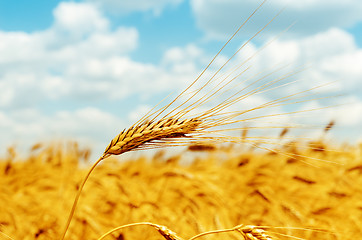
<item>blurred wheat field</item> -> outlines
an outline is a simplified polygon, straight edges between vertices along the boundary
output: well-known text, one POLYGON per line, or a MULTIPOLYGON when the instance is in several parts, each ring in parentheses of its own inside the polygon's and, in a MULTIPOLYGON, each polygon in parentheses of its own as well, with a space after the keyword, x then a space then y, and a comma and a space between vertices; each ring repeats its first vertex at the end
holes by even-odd
MULTIPOLYGON (((80 149, 77 143, 57 144, 35 144, 27 157, 19 157, 15 148, 9 148, 7 156, 0 160, 0 239, 92 239, 141 240, 164 239, 168 240, 225 239, 258 240, 293 239, 359 239, 362 235, 362 145, 342 145, 337 147, 323 141, 323 137, 316 141, 302 142, 302 138, 289 140, 283 144, 284 136, 290 129, 307 127, 283 122, 281 116, 299 114, 324 108, 298 108, 298 104, 332 96, 319 95, 314 91, 326 85, 318 85, 310 89, 291 92, 286 87, 300 80, 292 79, 301 69, 296 69, 286 73, 281 72, 283 66, 270 71, 263 70, 255 74, 243 76, 250 68, 249 61, 270 44, 272 39, 240 63, 233 64, 232 60, 252 40, 268 26, 280 13, 275 15, 219 66, 215 62, 220 53, 266 1, 263 1, 230 38, 196 79, 189 84, 182 92, 163 106, 156 106, 129 128, 125 129, 113 138, 101 157, 93 165, 89 162, 90 149, 80 149), (186 147, 182 152, 169 156, 162 150, 153 155, 145 155, 126 160, 114 157, 127 152, 168 147, 186 147), (252 105, 244 109, 236 104, 256 95, 275 91, 288 93, 263 103, 251 99, 252 105), (282 130, 279 136, 247 137, 247 130, 252 129, 282 130), (266 112, 266 109, 278 109, 284 106, 291 106, 286 112, 266 112), (265 120, 264 125, 251 127, 247 124, 265 120), (240 137, 232 135, 236 131, 243 131, 240 137), (123 228, 106 234, 117 226, 123 228), (210 67, 215 63, 217 68, 210 67), (274 117, 274 122, 268 120, 274 117)), ((334 126, 334 120, 324 128, 324 135, 334 126)))
MULTIPOLYGON (((343 146, 332 149, 330 144, 319 142, 319 148, 311 149, 300 148, 297 141, 293 146, 285 145, 285 151, 297 152, 311 159, 320 159, 324 161, 308 161, 310 165, 297 158, 292 158, 287 155, 270 152, 260 152, 237 145, 215 148, 211 146, 204 147, 192 146, 185 150, 194 156, 194 151, 204 151, 185 163, 180 154, 168 157, 161 151, 153 156, 138 157, 128 161, 112 158, 105 161, 94 171, 82 193, 78 208, 68 232, 67 239, 96 239, 114 227, 137 222, 148 222, 166 226, 185 240, 202 232, 220 229, 231 228, 240 224, 265 226, 269 235, 276 239, 359 239, 362 235, 362 161, 361 156, 362 146, 343 146)), ((73 201, 79 184, 89 165, 87 161, 89 151, 80 149, 75 142, 63 145, 35 145, 27 158, 21 159, 17 155, 15 149, 10 148, 8 156, 0 160, 0 239, 57 239, 73 201)), ((150 226, 135 226, 111 234, 105 239, 166 239, 150 226)), ((235 233, 221 233, 204 236, 199 239, 244 239, 235 233)))

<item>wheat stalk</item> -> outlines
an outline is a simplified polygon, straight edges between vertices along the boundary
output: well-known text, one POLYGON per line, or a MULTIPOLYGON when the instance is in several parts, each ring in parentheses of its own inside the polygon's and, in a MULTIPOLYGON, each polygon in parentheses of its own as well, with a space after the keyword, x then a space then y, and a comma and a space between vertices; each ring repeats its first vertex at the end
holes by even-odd
POLYGON ((180 237, 174 232, 169 229, 165 226, 160 225, 152 223, 146 222, 140 222, 138 223, 133 223, 125 225, 120 226, 109 231, 101 236, 98 240, 102 240, 106 237, 114 232, 118 231, 125 228, 137 226, 150 226, 157 230, 166 240, 184 240, 180 237))

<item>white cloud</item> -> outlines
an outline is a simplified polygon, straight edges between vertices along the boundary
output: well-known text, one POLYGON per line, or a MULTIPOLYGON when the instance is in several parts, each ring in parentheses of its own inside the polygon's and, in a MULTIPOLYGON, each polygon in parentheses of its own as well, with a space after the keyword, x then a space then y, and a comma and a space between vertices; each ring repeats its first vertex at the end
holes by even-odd
POLYGON ((162 66, 170 70, 175 74, 183 74, 187 73, 189 74, 193 74, 201 69, 207 65, 210 58, 206 56, 202 49, 193 44, 189 44, 184 47, 174 47, 166 51, 163 56, 162 61, 162 66))
MULTIPOLYGON (((332 27, 336 27, 340 28, 353 26, 355 24, 362 21, 362 2, 358 0, 342 1, 313 0, 305 1, 283 0, 272 0, 267 2, 257 13, 253 18, 241 31, 241 35, 248 38, 263 26, 282 9, 286 7, 276 20, 261 34, 265 36, 273 36, 278 32, 283 30, 295 21, 296 23, 286 34, 301 36, 308 34, 314 34, 328 29, 332 27)), ((206 32, 209 37, 223 38, 232 34, 236 29, 258 6, 263 1, 247 0, 243 1, 235 0, 222 1, 216 0, 191 0, 191 5, 199 28, 206 32)))
POLYGON ((85 3, 65 2, 61 2, 53 12, 55 20, 55 27, 58 31, 62 31, 71 33, 73 37, 76 36, 83 36, 90 33, 97 31, 104 31, 108 29, 109 23, 93 5, 85 3))
POLYGON ((313 133, 314 132, 313 136, 319 137, 323 135, 324 128, 330 121, 334 121, 335 125, 332 129, 331 133, 331 138, 333 142, 340 143, 344 141, 351 142, 356 142, 361 139, 362 127, 361 123, 362 121, 362 99, 355 96, 345 96, 334 100, 332 104, 341 104, 330 108, 330 104, 322 104, 315 101, 307 103, 302 106, 301 110, 319 109, 315 111, 309 111, 305 113, 303 119, 303 123, 309 126, 315 126, 311 129, 313 133))
POLYGON ((331 110, 330 115, 332 119, 336 119, 336 122, 342 126, 350 127, 352 126, 356 126, 355 130, 358 132, 362 132, 362 125, 361 127, 362 119, 362 101, 359 99, 354 97, 350 97, 346 99, 342 99, 342 100, 345 104, 340 107, 336 108, 336 110, 331 110))
POLYGON ((112 138, 119 133, 122 127, 125 127, 125 122, 110 113, 95 108, 87 107, 86 108, 70 111, 59 111, 53 114, 47 114, 34 109, 26 109, 10 112, 0 112, 0 127, 2 134, 0 142, 1 149, 4 150, 7 146, 15 144, 22 151, 27 150, 30 146, 36 142, 45 142, 61 140, 66 140, 77 141, 92 146, 92 150, 97 151, 97 154, 101 154, 104 149, 112 138))
POLYGON ((91 89, 89 85, 90 78, 86 80, 77 77, 81 74, 74 74, 72 69, 80 65, 84 65, 83 76, 104 77, 108 75, 104 74, 105 67, 101 64, 97 67, 96 61, 101 62, 105 59, 118 58, 125 58, 125 54, 131 51, 137 46, 138 34, 137 29, 120 27, 114 30, 109 29, 107 20, 94 5, 83 3, 61 3, 54 11, 54 24, 47 30, 32 33, 16 32, 0 32, 0 80, 2 86, 0 90, 1 102, 1 107, 18 107, 22 105, 27 106, 39 103, 44 98, 58 99, 62 97, 68 97, 72 95, 87 92, 91 94, 102 93, 106 97, 106 92, 114 89, 111 82, 107 82, 106 78, 91 89))
POLYGON ((110 12, 120 14, 125 14, 138 11, 144 12, 148 11, 152 11, 153 14, 157 16, 158 15, 162 12, 162 10, 168 6, 176 6, 182 2, 184 0, 138 0, 128 1, 108 0, 87 0, 90 2, 95 3, 99 6, 110 12))
MULTIPOLYGON (((238 54, 237 58, 234 62, 241 62, 253 55, 253 57, 248 63, 253 66, 252 72, 256 73, 267 70, 275 70, 277 66, 281 66, 287 64, 291 64, 283 71, 286 72, 295 70, 303 66, 309 68, 291 78, 301 79, 300 83, 293 85, 299 87, 293 91, 311 88, 315 86, 335 81, 336 83, 320 89, 326 91, 357 93, 355 89, 361 89, 360 85, 362 74, 362 69, 360 65, 362 54, 362 49, 358 48, 353 40, 352 35, 342 30, 333 28, 326 31, 309 37, 301 38, 294 40, 275 40, 268 46, 260 52, 257 52, 261 49, 252 44, 238 54)), ((286 88, 289 92, 292 88, 286 88)))
POLYGON ((54 24, 50 28, 43 31, 31 33, 17 32, 0 32, 0 77, 1 83, 0 95, 2 100, 0 106, 8 108, 28 107, 41 104, 44 99, 58 100, 63 99, 80 99, 93 101, 97 99, 124 99, 136 93, 146 99, 157 94, 180 89, 188 81, 192 80, 198 71, 198 66, 206 64, 204 57, 198 48, 194 46, 187 46, 183 62, 173 61, 165 57, 167 63, 160 66, 135 62, 127 55, 137 47, 138 33, 136 29, 132 28, 119 27, 114 30, 109 29, 109 21, 95 6, 89 3, 62 3, 54 10, 55 16, 54 24), (69 23, 74 21, 74 25, 69 23))
POLYGON ((143 105, 141 105, 139 106, 128 114, 128 117, 131 123, 134 123, 138 121, 144 116, 148 113, 149 113, 153 106, 143 105))

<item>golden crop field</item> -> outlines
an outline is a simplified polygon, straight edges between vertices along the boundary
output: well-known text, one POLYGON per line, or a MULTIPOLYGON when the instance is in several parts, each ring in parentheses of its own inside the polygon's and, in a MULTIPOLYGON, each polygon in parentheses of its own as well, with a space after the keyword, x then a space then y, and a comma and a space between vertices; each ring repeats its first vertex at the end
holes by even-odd
MULTIPOLYGON (((362 146, 345 146, 334 147, 330 144, 319 142, 318 147, 308 148, 301 147, 302 143, 296 142, 280 146, 277 152, 262 152, 240 145, 213 146, 215 145, 191 146, 179 155, 168 156, 162 151, 157 152, 154 156, 138 155, 140 157, 125 161, 115 158, 106 159, 94 170, 82 192, 79 203, 68 231, 66 239, 97 239, 111 229, 125 225, 123 229, 107 235, 104 239, 258 239, 359 239, 362 235, 362 161, 361 156, 362 146), (225 229, 225 233, 216 231, 202 236, 197 234, 225 229)), ((20 158, 13 147, 9 149, 8 157, 0 160, 0 239, 59 239, 79 185, 89 167, 89 150, 79 148, 75 142, 70 144, 35 145, 25 159, 20 158)))
POLYGON ((236 34, 248 24, 267 1, 263 1, 230 37, 200 74, 190 81, 178 95, 171 94, 141 117, 138 121, 114 137, 98 160, 89 158, 92 150, 79 147, 78 143, 39 143, 33 146, 25 157, 13 147, 9 147, 7 156, 0 157, 0 239, 11 240, 56 239, 60 240, 101 239, 130 240, 193 240, 197 239, 272 240, 282 239, 311 240, 343 240, 362 239, 362 145, 336 144, 325 140, 325 135, 335 125, 333 120, 324 128, 322 137, 313 140, 300 137, 284 137, 290 129, 298 129, 308 136, 307 129, 320 126, 309 112, 349 103, 328 100, 339 94, 320 89, 330 84, 321 82, 307 88, 291 86, 300 80, 297 75, 308 67, 304 65, 288 68, 288 63, 276 63, 273 69, 253 69, 252 58, 262 57, 261 52, 272 44, 287 28, 253 51, 247 45, 260 34, 281 14, 282 10, 271 17, 234 51, 232 56, 223 56, 223 52, 232 40, 238 41, 236 34), (149 149, 160 150, 153 155, 141 151, 136 155, 130 155, 135 151, 149 149), (269 130, 269 135, 257 134, 248 136, 248 131, 269 130), (294 121, 296 116, 307 114, 302 122, 294 121), (270 133, 279 129, 281 134, 273 137, 270 133), (253 98, 267 93, 267 98, 253 98), (326 100, 325 104, 318 104, 318 100, 326 100), (178 146, 177 152, 168 150, 178 146), (128 154, 127 160, 123 158, 124 153, 128 154), (244 51, 248 54, 240 55, 244 51))

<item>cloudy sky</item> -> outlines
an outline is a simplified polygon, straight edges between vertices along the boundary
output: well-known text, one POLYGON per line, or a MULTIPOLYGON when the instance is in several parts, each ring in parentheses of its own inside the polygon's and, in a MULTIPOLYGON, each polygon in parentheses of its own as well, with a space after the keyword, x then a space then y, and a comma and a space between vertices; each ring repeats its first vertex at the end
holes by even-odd
MULTIPOLYGON (((39 141, 62 140, 75 140, 98 151, 102 151, 113 137, 121 130, 127 127, 171 92, 179 92, 197 76, 222 46, 227 39, 261 2, 253 0, 143 0, 122 1, 114 0, 50 1, 46 0, 36 1, 0 1, 0 143, 1 155, 12 145, 28 147, 39 141)), ((298 91, 328 82, 336 82, 325 89, 333 94, 344 94, 336 100, 312 101, 304 104, 301 108, 322 107, 333 104, 344 103, 343 107, 326 109, 310 116, 309 121, 317 119, 323 124, 335 119, 338 128, 331 133, 336 139, 353 142, 362 138, 362 0, 341 1, 311 0, 305 1, 269 0, 243 29, 221 56, 221 60, 231 56, 233 52, 282 10, 275 20, 245 47, 238 57, 239 61, 250 52, 262 51, 254 61, 254 69, 273 69, 279 63, 295 66, 308 65, 308 69, 300 74, 294 88, 298 91), (278 35, 266 49, 261 46, 278 35), (294 24, 286 33, 282 31, 294 24)), ((280 97, 274 94, 262 98, 280 97)))

